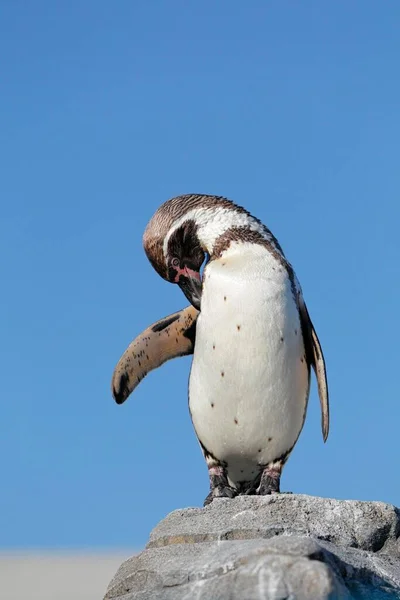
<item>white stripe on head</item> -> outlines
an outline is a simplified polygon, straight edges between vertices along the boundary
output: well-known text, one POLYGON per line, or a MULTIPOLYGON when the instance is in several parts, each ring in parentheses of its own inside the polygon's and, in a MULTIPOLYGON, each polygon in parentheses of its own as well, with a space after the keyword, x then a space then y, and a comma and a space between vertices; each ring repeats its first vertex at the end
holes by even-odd
POLYGON ((198 227, 197 233, 200 243, 205 251, 212 255, 215 242, 224 232, 233 227, 246 227, 252 231, 258 232, 266 239, 273 242, 272 236, 265 227, 251 216, 233 208, 216 207, 199 207, 188 211, 178 220, 174 224, 169 231, 164 240, 163 247, 164 257, 167 256, 168 243, 173 233, 187 221, 193 220, 198 227))

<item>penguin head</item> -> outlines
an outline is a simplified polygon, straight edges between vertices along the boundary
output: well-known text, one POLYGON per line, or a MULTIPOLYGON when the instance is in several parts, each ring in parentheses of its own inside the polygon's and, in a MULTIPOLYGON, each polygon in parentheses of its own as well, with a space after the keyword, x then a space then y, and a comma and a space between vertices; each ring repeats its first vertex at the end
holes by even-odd
POLYGON ((153 267, 161 277, 168 281, 179 285, 186 297, 195 308, 199 309, 200 305, 202 286, 200 271, 206 255, 206 251, 202 246, 198 237, 198 227, 195 220, 191 217, 183 218, 186 213, 184 203, 177 205, 172 199, 161 206, 150 221, 144 233, 143 244, 146 255, 153 267))
MULTIPOLYGON (((200 270, 207 256, 212 260, 220 255, 221 247, 220 241, 226 233, 238 228, 245 229, 252 226, 263 227, 259 221, 250 215, 246 210, 223 197, 197 194, 189 194, 173 198, 161 205, 148 224, 143 236, 143 246, 150 263, 160 276, 169 282, 178 284, 187 298, 195 308, 200 309, 202 282, 200 270)), ((227 237, 228 245, 231 238, 227 237)))

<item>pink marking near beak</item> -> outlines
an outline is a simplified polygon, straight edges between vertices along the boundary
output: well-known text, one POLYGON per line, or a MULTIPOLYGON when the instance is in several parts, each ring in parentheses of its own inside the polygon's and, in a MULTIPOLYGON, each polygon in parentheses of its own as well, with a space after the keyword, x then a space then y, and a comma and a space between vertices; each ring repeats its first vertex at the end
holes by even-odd
POLYGON ((191 269, 187 267, 185 267, 184 270, 186 273, 188 277, 201 281, 201 277, 199 272, 191 269))
POLYGON ((177 273, 174 280, 175 283, 178 283, 179 281, 180 276, 182 275, 186 277, 195 279, 199 281, 201 281, 201 277, 199 272, 191 269, 187 267, 185 267, 182 269, 178 267, 177 269, 177 273))

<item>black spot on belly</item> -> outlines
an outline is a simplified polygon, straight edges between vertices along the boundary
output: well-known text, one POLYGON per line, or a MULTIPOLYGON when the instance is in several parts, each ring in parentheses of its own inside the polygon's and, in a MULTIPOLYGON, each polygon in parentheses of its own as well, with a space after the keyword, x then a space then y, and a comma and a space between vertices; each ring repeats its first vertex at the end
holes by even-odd
POLYGON ((284 339, 281 335, 280 340, 282 343, 284 340, 284 339))
POLYGON ((261 453, 262 449, 258 449, 258 452, 261 453))
POLYGON ((221 371, 221 377, 224 377, 224 371, 221 371))
POLYGON ((155 332, 159 332, 163 330, 174 322, 179 319, 179 315, 175 315, 171 317, 170 317, 159 322, 152 327, 152 331, 155 332))
POLYGON ((240 331, 241 327, 241 325, 237 325, 237 330, 240 331))
POLYGON ((268 437, 268 442, 271 442, 273 438, 272 437, 268 437))
POLYGON ((213 344, 213 350, 215 350, 215 344, 213 344))
POLYGON ((211 407, 214 408, 214 403, 211 403, 211 407))
POLYGON ((227 297, 225 295, 224 297, 224 301, 226 301, 227 297))
POLYGON ((234 418, 234 422, 237 426, 238 422, 238 419, 236 418, 234 418))

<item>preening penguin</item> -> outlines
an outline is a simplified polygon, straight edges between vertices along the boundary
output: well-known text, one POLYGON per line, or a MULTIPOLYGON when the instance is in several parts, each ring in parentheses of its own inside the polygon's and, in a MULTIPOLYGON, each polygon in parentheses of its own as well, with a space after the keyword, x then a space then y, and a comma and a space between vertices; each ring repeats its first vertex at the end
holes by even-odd
POLYGON ((143 237, 144 249, 155 270, 167 281, 178 284, 193 306, 167 317, 149 328, 130 345, 115 369, 112 387, 116 402, 123 402, 147 373, 170 358, 194 353, 189 384, 189 407, 193 425, 208 466, 210 489, 205 505, 215 497, 233 497, 238 494, 267 494, 279 492, 281 472, 303 428, 309 395, 311 366, 316 374, 321 407, 323 440, 327 439, 329 427, 329 405, 325 365, 321 347, 307 310, 299 283, 277 240, 266 226, 244 209, 222 197, 195 194, 176 197, 163 204, 149 222, 143 237), (202 278, 200 270, 207 256, 202 278))

